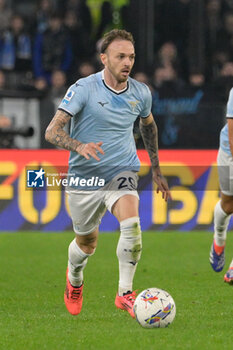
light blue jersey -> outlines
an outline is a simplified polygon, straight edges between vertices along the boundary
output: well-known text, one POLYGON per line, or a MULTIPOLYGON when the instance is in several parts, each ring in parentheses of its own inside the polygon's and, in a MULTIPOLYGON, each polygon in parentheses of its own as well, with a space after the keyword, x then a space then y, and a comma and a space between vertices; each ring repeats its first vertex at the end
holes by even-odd
POLYGON ((140 163, 136 152, 136 148, 133 133, 133 128, 135 120, 139 116, 143 118, 148 117, 151 112, 152 99, 150 90, 146 85, 131 78, 128 79, 127 88, 119 92, 112 89, 106 85, 103 79, 103 72, 99 72, 79 80, 69 88, 58 108, 72 115, 70 137, 78 140, 83 143, 98 142, 102 140, 103 144, 101 147, 105 153, 104 155, 98 153, 99 161, 92 158, 88 160, 75 152, 70 152, 69 165, 69 174, 81 178, 87 179, 93 176, 105 179, 106 184, 115 176, 119 173, 126 170, 139 171, 140 163))
MULTIPOLYGON (((220 146, 222 150, 232 156, 229 143, 228 124, 226 124, 222 129, 220 135, 220 146)), ((230 91, 229 97, 227 105, 226 117, 229 118, 233 118, 233 87, 230 91)))

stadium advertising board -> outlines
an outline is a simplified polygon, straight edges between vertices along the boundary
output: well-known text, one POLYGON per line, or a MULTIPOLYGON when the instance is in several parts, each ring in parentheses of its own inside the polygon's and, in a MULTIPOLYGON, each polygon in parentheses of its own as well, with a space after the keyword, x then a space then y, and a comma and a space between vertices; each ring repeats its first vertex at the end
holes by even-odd
MULTIPOLYGON (((167 203, 162 200, 161 195, 156 193, 156 187, 152 184, 149 158, 146 151, 140 150, 138 154, 141 161, 140 178, 139 182, 141 226, 143 230, 148 229, 162 230, 173 229, 184 231, 195 229, 212 229, 214 207, 219 198, 219 191, 216 161, 217 150, 161 150, 159 154, 162 171, 167 178, 171 189, 173 200, 167 203)), ((48 167, 53 174, 61 174, 61 167, 63 171, 67 165, 69 153, 62 150, 1 150, 0 155, 0 231, 36 230, 47 231, 62 231, 72 229, 67 199, 64 188, 66 184, 65 178, 56 177, 52 185, 50 179, 42 189, 35 188, 35 184, 41 187, 43 180, 48 180, 46 172, 48 167)), ((102 220, 101 231, 113 231, 119 228, 115 218, 107 212, 102 220)))

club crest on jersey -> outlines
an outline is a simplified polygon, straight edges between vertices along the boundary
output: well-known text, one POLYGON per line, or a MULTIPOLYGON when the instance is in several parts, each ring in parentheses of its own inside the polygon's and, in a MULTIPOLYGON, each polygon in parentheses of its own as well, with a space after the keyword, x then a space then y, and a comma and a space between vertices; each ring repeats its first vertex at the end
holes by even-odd
POLYGON ((75 93, 75 92, 70 90, 68 91, 67 92, 63 100, 62 99, 62 103, 68 104, 71 100, 75 93))
POLYGON ((138 100, 134 101, 129 101, 129 102, 131 106, 132 111, 134 112, 137 105, 140 101, 138 100))

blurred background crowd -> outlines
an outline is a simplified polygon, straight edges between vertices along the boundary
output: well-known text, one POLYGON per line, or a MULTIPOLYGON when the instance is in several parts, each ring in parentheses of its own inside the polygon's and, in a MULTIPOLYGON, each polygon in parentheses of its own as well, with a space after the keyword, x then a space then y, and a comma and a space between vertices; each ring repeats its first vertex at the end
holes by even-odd
MULTIPOLYGON (((159 148, 218 148, 219 131, 225 122, 225 108, 229 91, 233 84, 233 0, 102 0, 20 0, 0 0, 0 146, 6 148, 23 147, 14 142, 12 134, 1 134, 1 130, 22 126, 30 126, 33 118, 39 118, 35 131, 40 139, 27 145, 31 148, 48 148, 53 147, 44 141, 44 132, 68 86, 81 77, 85 77, 102 69, 98 56, 101 38, 105 32, 115 28, 123 28, 132 32, 136 41, 136 61, 132 76, 136 79, 147 84, 151 90, 153 99, 153 113, 159 129, 159 148), (17 106, 11 111, 11 101, 26 100, 36 100, 38 104, 37 115, 28 115, 30 108, 24 106, 24 116, 17 123, 17 106)), ((143 148, 138 126, 136 122, 134 131, 137 147, 143 148)))

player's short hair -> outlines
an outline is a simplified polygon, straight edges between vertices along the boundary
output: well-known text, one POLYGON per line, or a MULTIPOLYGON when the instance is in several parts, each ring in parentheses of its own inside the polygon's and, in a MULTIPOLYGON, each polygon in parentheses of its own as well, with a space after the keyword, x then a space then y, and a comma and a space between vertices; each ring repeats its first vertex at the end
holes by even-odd
POLYGON ((105 53, 106 50, 109 45, 115 40, 125 40, 129 41, 134 45, 135 42, 134 41, 133 35, 125 30, 115 29, 112 30, 104 35, 102 43, 100 49, 100 53, 105 53))

